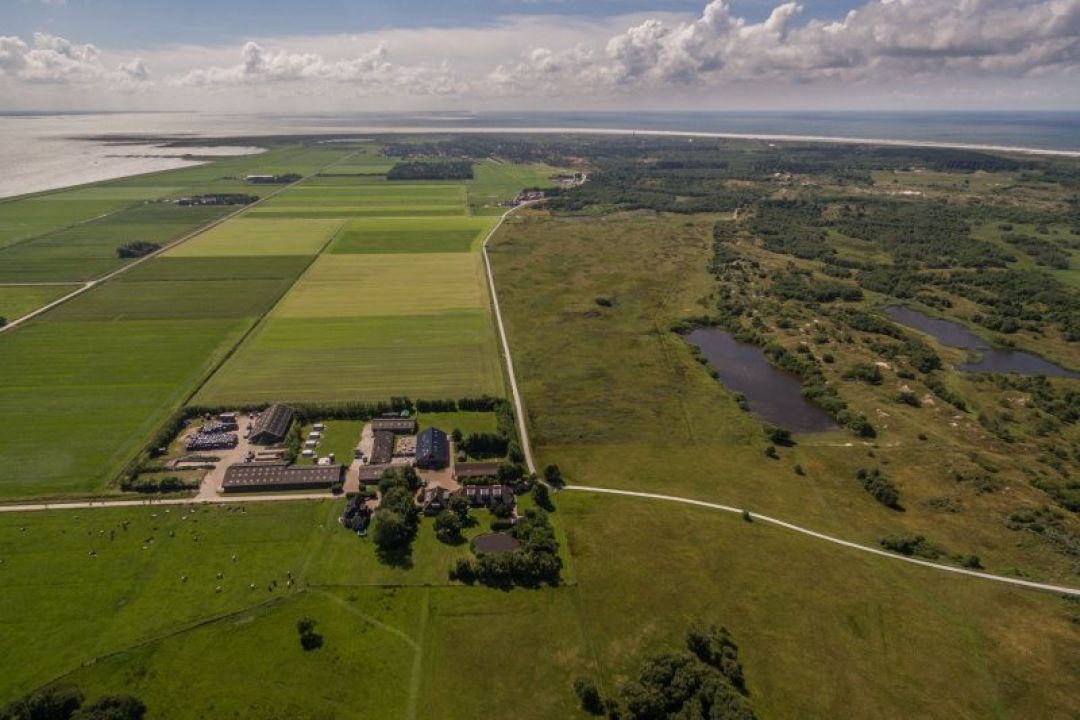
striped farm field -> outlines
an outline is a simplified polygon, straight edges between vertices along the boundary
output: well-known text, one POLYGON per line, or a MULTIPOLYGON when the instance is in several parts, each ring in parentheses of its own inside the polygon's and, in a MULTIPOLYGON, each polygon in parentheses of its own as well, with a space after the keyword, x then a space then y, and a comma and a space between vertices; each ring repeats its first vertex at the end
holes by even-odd
POLYGON ((262 218, 349 217, 464 215, 467 210, 467 194, 465 186, 449 184, 420 184, 373 183, 345 185, 315 185, 294 187, 267 201, 251 211, 249 216, 262 218))
POLYGON ((425 398, 457 397, 485 394, 500 395, 503 391, 500 361, 489 314, 486 309, 433 315, 386 317, 297 318, 271 317, 204 386, 193 401, 198 404, 216 405, 282 401, 291 402, 341 402, 355 400, 381 400, 396 395, 425 398))
POLYGON ((275 310, 275 315, 284 318, 298 318, 427 315, 460 310, 485 308, 487 303, 481 259, 474 253, 426 253, 422 254, 354 255, 321 255, 275 310))
POLYGON ((220 225, 169 251, 168 257, 258 256, 311 255, 317 254, 340 227, 341 221, 329 219, 282 219, 270 220, 241 217, 220 225))
POLYGON ((474 217, 454 217, 450 218, 376 218, 352 220, 347 223, 328 249, 329 253, 368 253, 372 254, 393 253, 437 253, 466 252, 477 249, 483 238, 494 224, 494 218, 474 217))

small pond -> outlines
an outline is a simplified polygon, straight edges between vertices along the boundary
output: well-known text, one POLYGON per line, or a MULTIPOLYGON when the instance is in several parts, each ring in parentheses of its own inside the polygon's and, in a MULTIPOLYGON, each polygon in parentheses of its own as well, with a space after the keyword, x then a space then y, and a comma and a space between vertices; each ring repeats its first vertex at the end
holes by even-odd
POLYGON ((478 536, 472 541, 473 549, 477 554, 497 554, 515 551, 520 547, 519 541, 512 536, 506 533, 487 533, 478 536))
POLYGON ((1043 375, 1051 377, 1079 378, 1080 373, 1069 370, 1029 352, 992 347, 985 340, 958 323, 930 316, 918 311, 902 306, 890 306, 885 308, 885 313, 898 322, 931 335, 945 346, 976 351, 979 355, 978 361, 956 365, 957 370, 968 372, 1013 373, 1025 375, 1043 375))
POLYGON ((750 410, 761 419, 793 432, 801 433, 816 432, 834 429, 838 426, 830 416, 803 396, 800 379, 771 365, 760 347, 737 341, 730 333, 714 328, 699 328, 687 335, 687 340, 700 349, 712 368, 716 371, 721 382, 730 390, 745 395, 750 410))

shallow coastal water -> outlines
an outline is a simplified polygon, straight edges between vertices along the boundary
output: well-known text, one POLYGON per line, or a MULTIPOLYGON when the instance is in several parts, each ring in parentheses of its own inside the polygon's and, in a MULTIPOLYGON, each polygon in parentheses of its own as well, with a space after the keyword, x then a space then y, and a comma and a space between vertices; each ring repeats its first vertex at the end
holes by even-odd
POLYGON ((957 370, 968 372, 1014 373, 1025 375, 1044 375, 1052 377, 1080 378, 1080 373, 1064 368, 1043 358, 1028 352, 993 347, 959 323, 933 317, 904 306, 888 306, 884 312, 898 322, 931 335, 944 346, 972 350, 979 354, 979 360, 956 365, 957 370))
POLYGON ((730 390, 745 395, 750 411, 764 420, 794 432, 819 432, 838 427, 830 416, 803 396, 799 379, 771 365, 760 348, 736 340, 730 333, 713 328, 698 328, 686 336, 688 341, 699 348, 719 376, 719 380, 730 390))
MULTIPOLYGON (((898 143, 939 143, 1033 149, 1057 152, 1080 152, 1080 113, 882 113, 604 112, 426 112, 390 113, 226 114, 171 112, 151 113, 0 113, 0 164, 6 171, 0 178, 0 198, 188 165, 190 161, 174 157, 144 157, 167 153, 151 146, 113 146, 76 137, 135 134, 197 141, 201 138, 305 133, 332 136, 336 133, 393 132, 540 132, 553 129, 626 134, 637 132, 683 137, 689 134, 730 134, 795 140, 813 138, 880 140, 898 143)), ((181 152, 211 154, 189 148, 181 152)))

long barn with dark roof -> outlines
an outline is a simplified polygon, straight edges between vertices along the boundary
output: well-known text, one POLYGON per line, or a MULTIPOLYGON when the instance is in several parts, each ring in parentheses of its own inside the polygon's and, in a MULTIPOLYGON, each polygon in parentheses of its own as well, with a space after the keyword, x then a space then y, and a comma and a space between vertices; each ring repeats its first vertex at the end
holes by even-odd
POLYGON ((222 486, 223 492, 255 492, 293 490, 326 490, 343 481, 345 469, 343 465, 324 465, 298 466, 281 464, 245 463, 231 465, 226 470, 222 486))
POLYGON ((282 404, 274 404, 263 411, 253 423, 250 438, 251 444, 266 445, 272 445, 283 441, 293 420, 294 412, 292 408, 282 404))

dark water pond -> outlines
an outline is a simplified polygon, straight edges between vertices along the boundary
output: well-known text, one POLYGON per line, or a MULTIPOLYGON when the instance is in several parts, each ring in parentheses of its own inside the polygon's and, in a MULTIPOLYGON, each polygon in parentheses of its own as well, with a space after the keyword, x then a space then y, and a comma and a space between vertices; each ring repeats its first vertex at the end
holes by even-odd
POLYGON ((764 420, 793 432, 818 432, 837 428, 836 423, 830 416, 803 396, 799 379, 771 365, 759 347, 737 341, 730 333, 713 328, 699 328, 688 335, 687 340, 700 349, 723 383, 729 390, 743 394, 751 411, 764 420))
POLYGON ((515 551, 520 547, 519 541, 511 535, 504 533, 488 533, 476 537, 473 541, 473 548, 476 553, 481 554, 496 554, 515 551))
POLYGON ((1067 369, 1034 354, 1016 350, 993 348, 984 340, 959 323, 932 317, 913 309, 901 306, 890 306, 885 308, 885 313, 898 322, 931 335, 945 346, 977 351, 981 357, 975 362, 963 363, 955 367, 959 370, 969 372, 1013 373, 1025 375, 1043 375, 1053 377, 1080 378, 1080 373, 1067 369))

